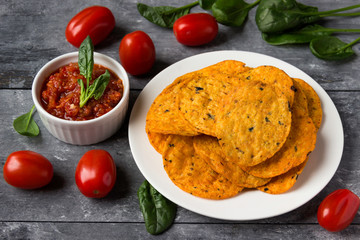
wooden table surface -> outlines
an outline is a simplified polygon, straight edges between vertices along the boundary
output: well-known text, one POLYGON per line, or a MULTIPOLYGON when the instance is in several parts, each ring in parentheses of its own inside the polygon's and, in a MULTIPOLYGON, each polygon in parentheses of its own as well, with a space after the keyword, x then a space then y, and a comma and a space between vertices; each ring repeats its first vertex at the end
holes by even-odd
MULTIPOLYGON (((263 41, 254 21, 255 10, 251 11, 244 27, 234 28, 219 25, 219 33, 215 40, 209 44, 199 47, 186 47, 177 42, 171 30, 158 27, 141 17, 137 11, 136 3, 140 2, 152 5, 164 5, 181 6, 192 1, 140 0, 71 1, 21 0, 1 0, 0 9, 0 124, 0 161, 3 166, 9 153, 20 150, 31 150, 42 154, 50 160, 54 168, 54 177, 51 183, 42 189, 27 191, 14 188, 6 183, 0 170, 0 239, 263 239, 357 239, 360 235, 360 217, 358 213, 351 226, 340 233, 329 233, 318 225, 316 216, 317 208, 326 195, 339 188, 348 188, 360 196, 360 127, 360 44, 352 47, 358 56, 342 61, 322 61, 312 55, 307 45, 287 46, 272 46, 263 41), (152 39, 156 48, 156 63, 149 74, 139 77, 129 76, 131 85, 130 104, 128 114, 142 89, 156 74, 177 61, 201 53, 219 50, 242 50, 260 53, 276 57, 297 67, 308 74, 325 89, 337 107, 343 124, 345 142, 342 160, 338 169, 331 181, 319 194, 296 210, 272 218, 253 221, 228 221, 209 218, 179 207, 174 224, 169 230, 159 236, 153 236, 146 232, 136 193, 144 178, 135 163, 129 146, 128 135, 128 119, 116 134, 106 141, 90 146, 75 146, 61 142, 48 133, 37 114, 33 117, 40 127, 41 134, 34 138, 22 136, 16 133, 12 126, 13 120, 30 109, 33 104, 31 97, 31 85, 34 77, 41 67, 50 60, 62 54, 78 50, 66 41, 64 31, 69 20, 78 12, 84 8, 95 4, 109 7, 116 18, 116 27, 103 43, 95 47, 95 51, 102 53, 119 60, 118 51, 119 43, 125 34, 138 30, 146 31, 152 39), (95 200, 84 197, 78 190, 74 180, 75 168, 81 156, 90 149, 104 149, 111 153, 116 163, 118 176, 116 184, 112 192, 106 198, 95 200)), ((318 6, 321 11, 357 4, 359 0, 322 0, 318 1, 300 0, 301 3, 318 6)), ((360 17, 351 18, 330 18, 322 22, 325 26, 337 28, 360 28, 360 17)), ((358 38, 360 34, 341 34, 341 39, 348 42, 358 38)), ((191 12, 205 11, 198 7, 194 7, 191 12)))

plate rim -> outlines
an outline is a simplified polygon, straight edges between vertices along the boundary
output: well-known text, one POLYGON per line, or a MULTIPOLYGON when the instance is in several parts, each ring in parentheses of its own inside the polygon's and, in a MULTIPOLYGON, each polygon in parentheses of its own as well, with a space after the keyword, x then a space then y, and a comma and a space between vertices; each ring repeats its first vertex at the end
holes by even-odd
MULTIPOLYGON (((344 147, 344 133, 341 119, 335 105, 330 97, 326 92, 314 79, 298 68, 280 59, 267 55, 255 52, 232 50, 221 50, 202 53, 187 57, 168 66, 152 78, 140 93, 133 106, 130 116, 128 129, 129 143, 134 160, 142 175, 164 196, 178 205, 193 212, 209 217, 218 219, 227 220, 241 221, 256 220, 274 217, 280 215, 293 211, 306 203, 316 196, 330 181, 337 170, 342 158, 344 147), (151 87, 156 86, 158 80, 169 71, 184 64, 201 59, 217 62, 228 59, 232 59, 242 61, 248 66, 253 67, 244 60, 237 58, 242 55, 249 56, 256 58, 266 58, 265 61, 274 62, 273 64, 260 64, 256 66, 265 65, 284 65, 285 69, 279 68, 286 71, 295 72, 300 75, 290 77, 301 78, 312 86, 321 98, 322 101, 324 97, 328 108, 332 108, 336 112, 331 112, 336 121, 339 128, 337 128, 338 134, 341 137, 336 140, 340 150, 336 152, 337 156, 333 158, 339 159, 332 167, 332 171, 313 194, 307 196, 306 200, 289 207, 284 210, 262 216, 250 217, 232 217, 212 213, 208 213, 201 210, 195 209, 195 206, 191 206, 187 203, 181 202, 177 199, 165 189, 159 185, 154 181, 152 176, 149 176, 148 172, 137 158, 138 155, 136 150, 134 137, 135 133, 134 118, 136 118, 137 113, 136 113, 143 98, 150 94, 153 98, 151 103, 157 95, 169 84, 175 79, 173 78, 160 84, 164 87, 150 93, 151 87)), ((177 77, 187 72, 194 71, 200 63, 190 67, 191 70, 181 73, 184 69, 178 70, 177 77)), ((210 203, 213 201, 222 202, 226 203, 228 199, 222 200, 215 200, 201 199, 200 202, 206 202, 210 203)), ((190 196, 195 199, 199 201, 199 198, 194 196, 190 196)), ((183 192, 186 196, 190 194, 183 192)), ((323 127, 322 125, 319 131, 320 132, 323 127)), ((161 154, 157 154, 161 159, 161 154)), ((195 201, 197 206, 199 206, 197 201, 195 201)), ((145 129, 142 131, 146 134, 145 129)), ((207 64, 202 67, 208 66, 207 64)), ((261 194, 270 195, 265 193, 261 194)), ((274 196, 280 196, 284 194, 274 196)))

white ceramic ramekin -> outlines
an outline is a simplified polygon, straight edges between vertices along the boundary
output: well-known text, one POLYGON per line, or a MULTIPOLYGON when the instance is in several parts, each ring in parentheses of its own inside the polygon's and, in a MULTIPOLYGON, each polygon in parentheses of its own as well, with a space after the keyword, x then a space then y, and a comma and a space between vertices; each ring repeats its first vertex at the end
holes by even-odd
POLYGON ((41 90, 43 83, 48 76, 59 68, 73 62, 78 62, 78 52, 67 53, 52 60, 42 67, 35 77, 32 86, 32 98, 37 110, 44 125, 51 134, 60 140, 64 142, 76 145, 88 145, 100 142, 112 136, 121 126, 125 118, 128 107, 130 89, 128 75, 122 66, 115 60, 105 55, 94 52, 94 62, 112 70, 116 75, 122 79, 124 88, 123 96, 119 103, 112 110, 98 118, 82 121, 72 121, 61 119, 50 114, 41 106, 41 90))

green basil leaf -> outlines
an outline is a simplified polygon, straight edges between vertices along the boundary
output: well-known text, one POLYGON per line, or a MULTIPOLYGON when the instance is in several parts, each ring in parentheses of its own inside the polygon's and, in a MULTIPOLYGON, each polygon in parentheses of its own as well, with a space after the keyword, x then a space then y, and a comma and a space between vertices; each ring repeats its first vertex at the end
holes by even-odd
POLYGON ((315 38, 317 38, 323 36, 329 36, 337 30, 335 29, 331 29, 323 27, 320 25, 315 24, 313 25, 309 25, 299 30, 281 33, 262 33, 262 36, 265 41, 270 44, 274 45, 295 44, 308 43, 315 38))
POLYGON ((81 79, 78 79, 78 83, 81 87, 80 96, 80 107, 83 107, 92 96, 97 100, 101 98, 110 80, 110 74, 108 70, 104 71, 106 72, 100 76, 90 85, 90 81, 92 77, 92 73, 94 65, 94 56, 93 58, 94 47, 92 43, 91 38, 88 36, 82 43, 79 49, 79 54, 78 61, 80 73, 82 75, 86 78, 87 84, 86 89, 83 82, 81 79))
POLYGON ((140 207, 142 213, 144 218, 146 228, 149 233, 154 235, 162 233, 170 227, 175 219, 177 207, 178 206, 163 196, 145 180, 138 190, 137 194, 139 199, 140 207))
POLYGON ((233 26, 238 27, 242 26, 244 22, 248 15, 248 12, 259 3, 259 0, 253 3, 254 4, 249 4, 242 0, 217 0, 212 6, 212 11, 213 15, 219 23, 229 26, 233 26))
POLYGON ((268 33, 276 33, 281 32, 314 22, 319 20, 321 16, 318 16, 318 10, 316 7, 308 6, 299 3, 294 0, 267 0, 265 1, 261 1, 257 9, 256 14, 255 20, 258 27, 261 32, 268 33))
POLYGON ((80 46, 79 50, 78 63, 81 76, 82 75, 86 78, 87 82, 87 88, 91 79, 94 63, 94 56, 93 58, 94 47, 91 40, 90 36, 87 36, 80 46))
POLYGON ((34 104, 31 109, 28 113, 22 115, 14 120, 13 125, 14 128, 19 134, 27 136, 36 136, 38 135, 40 131, 38 126, 34 120, 32 118, 32 114, 35 108, 34 104))
POLYGON ((215 0, 200 0, 198 1, 200 6, 200 7, 206 10, 210 10, 212 7, 212 5, 217 1, 215 0))
POLYGON ((320 37, 312 40, 310 43, 310 49, 311 51, 316 57, 327 60, 341 60, 349 57, 355 54, 351 47, 357 42, 360 41, 360 38, 357 39, 349 44, 342 41, 336 37, 330 36, 323 36, 325 37, 320 37))
POLYGON ((159 26, 167 28, 172 28, 175 21, 179 18, 183 16, 188 14, 190 11, 190 9, 198 4, 198 2, 195 2, 178 8, 169 6, 157 6, 155 7, 149 6, 145 4, 139 3, 137 4, 137 8, 140 14, 149 21, 159 26))
POLYGON ((100 99, 104 92, 110 80, 110 74, 108 70, 106 70, 105 73, 98 77, 91 86, 94 86, 93 96, 96 100, 100 99))

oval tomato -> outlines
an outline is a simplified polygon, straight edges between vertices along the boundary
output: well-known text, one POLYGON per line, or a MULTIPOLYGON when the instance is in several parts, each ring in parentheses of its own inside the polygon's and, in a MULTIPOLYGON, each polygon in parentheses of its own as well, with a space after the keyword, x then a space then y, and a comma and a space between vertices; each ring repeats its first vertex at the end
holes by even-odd
POLYGON ((111 155, 107 151, 103 150, 90 150, 83 155, 78 164, 76 169, 75 176, 76 183, 81 193, 87 197, 94 198, 101 198, 106 196, 110 192, 114 185, 116 180, 116 166, 111 155))
POLYGON ((213 40, 216 36, 218 32, 218 26, 217 22, 213 16, 209 14, 205 13, 191 13, 178 18, 175 22, 173 26, 173 31, 178 42, 185 45, 192 46, 196 46, 205 44, 213 40))
POLYGON ((7 159, 4 166, 3 171, 3 176, 7 183, 15 187, 26 189, 34 189, 42 187, 48 184, 51 180, 53 176, 53 167, 49 160, 43 156, 35 152, 29 151, 18 151, 10 154, 7 159))
POLYGON ((323 200, 318 209, 317 216, 319 224, 323 227, 329 231, 334 232, 340 231, 346 228, 353 220, 358 210, 360 205, 360 201, 359 197, 349 190, 345 189, 340 189, 335 191, 330 194, 323 200))
POLYGON ((139 75, 147 73, 152 67, 155 61, 155 47, 151 39, 145 32, 141 31, 135 31, 124 36, 120 44, 119 49, 119 54, 120 60, 125 70, 132 75, 139 75))
POLYGON ((66 28, 65 33, 66 38, 69 43, 78 48, 86 37, 89 35, 91 38, 94 46, 104 40, 110 33, 114 29, 115 25, 115 19, 112 13, 108 8, 101 6, 92 6, 82 10, 71 19, 68 24, 66 28))

